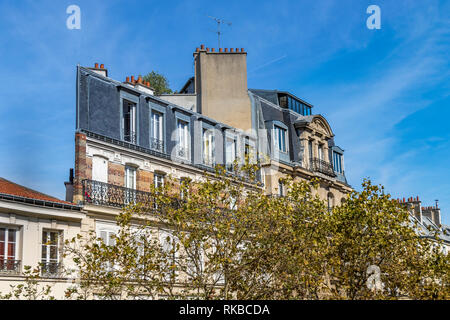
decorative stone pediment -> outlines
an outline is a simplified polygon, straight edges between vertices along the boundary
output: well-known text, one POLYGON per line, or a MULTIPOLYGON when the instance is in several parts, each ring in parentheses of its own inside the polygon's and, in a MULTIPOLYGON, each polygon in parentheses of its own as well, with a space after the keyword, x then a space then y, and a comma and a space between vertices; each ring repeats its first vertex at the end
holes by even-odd
POLYGON ((314 115, 312 116, 308 116, 300 118, 295 123, 295 127, 298 128, 307 128, 319 135, 329 138, 333 137, 334 135, 329 124, 325 118, 323 116, 319 115, 314 115))

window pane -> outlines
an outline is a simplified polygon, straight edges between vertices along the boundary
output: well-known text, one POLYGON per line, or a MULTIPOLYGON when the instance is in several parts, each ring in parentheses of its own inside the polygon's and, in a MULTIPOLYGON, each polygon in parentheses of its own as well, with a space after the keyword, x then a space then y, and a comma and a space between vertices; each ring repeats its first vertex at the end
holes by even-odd
POLYGON ((51 232, 50 235, 50 243, 56 245, 58 241, 58 233, 56 232, 51 232))
POLYGON ((51 245, 50 248, 50 259, 57 259, 57 246, 53 245, 51 245))
POLYGON ((13 243, 15 243, 16 238, 16 234, 15 230, 11 229, 9 229, 8 234, 8 242, 13 243))
POLYGON ((45 245, 42 245, 42 260, 46 260, 47 258, 47 245, 43 244, 45 245))
POLYGON ((15 258, 15 243, 8 243, 8 259, 10 259, 14 260, 15 258))

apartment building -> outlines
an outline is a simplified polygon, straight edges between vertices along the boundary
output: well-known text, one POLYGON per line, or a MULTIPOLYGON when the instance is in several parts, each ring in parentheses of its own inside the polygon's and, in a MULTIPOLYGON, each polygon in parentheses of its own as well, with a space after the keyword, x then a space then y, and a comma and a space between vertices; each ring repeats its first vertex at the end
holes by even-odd
POLYGON ((282 181, 287 176, 297 179, 310 180, 314 178, 320 180, 319 196, 328 202, 330 208, 340 203, 351 190, 345 177, 344 160, 344 150, 335 143, 335 137, 330 125, 322 115, 313 113, 313 105, 291 93, 285 91, 254 89, 247 89, 247 68, 246 64, 247 52, 242 48, 207 48, 203 45, 194 51, 195 75, 188 80, 177 94, 165 94, 158 97, 170 102, 175 103, 249 133, 252 137, 256 137, 257 156, 262 166, 260 177, 267 194, 277 194, 282 195, 285 191, 282 181))
POLYGON ((450 253, 450 226, 443 224, 441 220, 441 210, 438 205, 438 201, 432 206, 422 206, 422 202, 417 195, 417 197, 410 197, 406 199, 397 199, 397 202, 409 211, 412 220, 414 220, 417 224, 417 232, 423 237, 435 240, 436 235, 442 243, 442 251, 447 254, 450 253))
POLYGON ((66 278, 73 268, 73 263, 70 258, 63 258, 62 252, 64 240, 73 238, 79 233, 84 215, 81 207, 69 202, 63 201, 17 184, 0 177, 0 294, 9 294, 12 285, 23 284, 25 278, 24 273, 26 265, 35 268, 40 266, 40 281, 43 285, 48 284, 52 286, 53 293, 59 297, 64 297, 64 291, 72 284, 72 279, 66 278))

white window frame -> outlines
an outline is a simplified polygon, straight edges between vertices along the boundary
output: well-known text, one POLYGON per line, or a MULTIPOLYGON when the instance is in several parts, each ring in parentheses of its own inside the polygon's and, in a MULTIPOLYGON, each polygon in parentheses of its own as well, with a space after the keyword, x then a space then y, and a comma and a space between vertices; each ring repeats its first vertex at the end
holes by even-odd
MULTIPOLYGON (((176 265, 177 261, 179 258, 179 251, 176 250, 177 242, 177 238, 173 233, 168 230, 163 229, 159 229, 158 231, 159 241, 162 248, 165 252, 168 248, 168 251, 174 250, 173 256, 171 258, 172 260, 168 263, 172 263, 176 265), (167 237, 171 238, 170 239, 170 243, 167 242, 167 237), (167 247, 170 246, 170 248, 167 247)), ((176 279, 178 275, 178 271, 174 269, 174 273, 173 275, 174 279, 176 279)), ((172 277, 166 277, 165 280, 170 282, 171 278, 172 277)))
POLYGON ((18 259, 19 249, 19 239, 20 241, 19 232, 19 228, 17 227, 4 225, 0 225, 0 229, 5 229, 5 238, 4 245, 3 260, 4 262, 11 261, 21 261, 21 259, 18 259), (15 235, 15 239, 14 246, 15 244, 14 251, 14 255, 13 259, 10 259, 8 253, 8 246, 9 242, 8 240, 10 231, 14 231, 15 235))
POLYGON ((128 97, 122 97, 121 102, 121 130, 122 140, 123 140, 130 143, 137 144, 138 135, 137 132, 137 108, 138 102, 133 99, 129 99, 128 97), (133 106, 130 111, 130 135, 134 135, 134 140, 130 138, 130 141, 126 141, 125 138, 125 122, 124 107, 125 103, 131 103, 133 106))
POLYGON ((177 156, 183 159, 189 159, 190 157, 190 150, 189 146, 190 146, 189 142, 190 138, 190 132, 189 128, 190 122, 183 119, 177 118, 177 143, 178 151, 180 151, 182 147, 184 150, 184 156, 181 156, 179 152, 177 152, 177 156))
POLYGON ((237 158, 237 149, 238 151, 237 144, 237 140, 238 142, 236 135, 233 135, 229 134, 225 136, 225 162, 227 170, 230 171, 228 166, 232 166, 237 158), (228 149, 229 145, 229 141, 231 141, 231 150, 228 149))
POLYGON ((276 124, 274 124, 274 142, 276 149, 278 152, 287 153, 288 151, 288 139, 287 134, 288 130, 287 129, 276 124), (280 141, 280 137, 282 137, 282 141, 280 141))
POLYGON ((61 261, 60 251, 61 249, 61 242, 62 232, 58 230, 43 229, 42 232, 41 257, 41 263, 45 264, 49 264, 54 263, 59 264, 61 261), (51 240, 51 234, 56 234, 56 254, 56 258, 51 258, 51 247, 55 245, 53 244, 48 244, 51 240), (46 256, 45 259, 42 255, 43 255, 44 247, 46 247, 46 256), (44 233, 47 233, 47 237, 45 240, 44 237, 44 233))
POLYGON ((215 138, 214 131, 213 129, 203 128, 202 138, 203 144, 202 142, 203 152, 203 163, 208 166, 213 166, 215 162, 215 138))

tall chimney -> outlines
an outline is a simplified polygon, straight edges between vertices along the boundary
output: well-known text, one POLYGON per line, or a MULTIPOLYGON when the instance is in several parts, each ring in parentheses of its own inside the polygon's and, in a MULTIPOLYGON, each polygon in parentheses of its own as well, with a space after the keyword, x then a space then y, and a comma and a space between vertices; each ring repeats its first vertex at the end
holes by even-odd
POLYGON ((197 111, 204 115, 231 126, 243 130, 247 130, 252 128, 251 114, 251 103, 248 95, 247 78, 246 52, 225 48, 225 51, 220 47, 218 52, 209 51, 204 45, 200 45, 200 50, 194 52, 195 72, 195 85, 197 96, 197 111))

